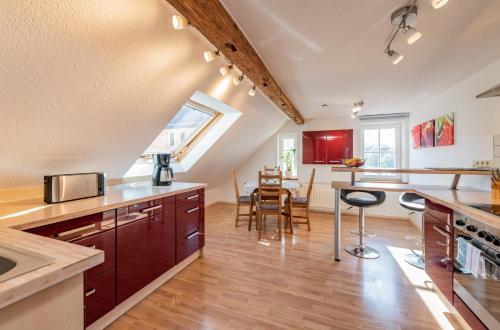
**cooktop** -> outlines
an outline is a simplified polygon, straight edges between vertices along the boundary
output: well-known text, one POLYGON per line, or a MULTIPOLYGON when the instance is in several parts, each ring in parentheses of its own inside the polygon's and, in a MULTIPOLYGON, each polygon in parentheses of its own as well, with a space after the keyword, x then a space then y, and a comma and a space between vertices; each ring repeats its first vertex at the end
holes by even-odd
POLYGON ((487 204, 474 203, 470 204, 467 204, 467 205, 485 212, 495 215, 500 217, 500 204, 487 204))

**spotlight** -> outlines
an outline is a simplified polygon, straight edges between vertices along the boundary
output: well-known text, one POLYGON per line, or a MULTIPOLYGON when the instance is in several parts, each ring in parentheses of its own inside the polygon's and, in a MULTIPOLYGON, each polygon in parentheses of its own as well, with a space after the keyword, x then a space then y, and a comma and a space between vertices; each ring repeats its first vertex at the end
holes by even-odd
POLYGON ((350 115, 351 119, 356 119, 357 118, 357 114, 353 113, 350 115))
POLYGON ((233 67, 232 63, 231 65, 226 65, 220 68, 219 70, 220 74, 224 77, 228 74, 233 67))
POLYGON ((419 39, 423 36, 422 35, 419 31, 414 28, 410 26, 406 26, 403 30, 403 31, 407 37, 406 39, 408 44, 410 45, 414 43, 419 39))
POLYGON ((243 73, 241 76, 235 76, 232 81, 234 82, 232 83, 236 86, 238 86, 244 78, 244 77, 243 73))
POLYGON ((361 111, 364 104, 364 101, 360 100, 362 101, 359 101, 354 103, 354 107, 352 109, 352 113, 351 118, 352 116, 352 115, 356 115, 357 113, 361 111))
POLYGON ((394 65, 396 65, 403 60, 404 56, 393 50, 387 48, 386 53, 393 64, 394 65))
POLYGON ((189 23, 185 17, 181 15, 173 15, 172 20, 172 24, 174 29, 178 30, 187 28, 189 25, 189 23))
POLYGON ((216 56, 219 56, 220 54, 219 50, 215 50, 217 51, 205 51, 203 54, 204 60, 208 63, 213 61, 214 59, 215 61, 216 56))
POLYGON ((434 8, 434 9, 438 9, 442 7, 448 3, 448 0, 431 0, 431 3, 434 8))
POLYGON ((254 84, 253 87, 249 90, 248 94, 251 96, 255 96, 256 92, 256 87, 254 84))

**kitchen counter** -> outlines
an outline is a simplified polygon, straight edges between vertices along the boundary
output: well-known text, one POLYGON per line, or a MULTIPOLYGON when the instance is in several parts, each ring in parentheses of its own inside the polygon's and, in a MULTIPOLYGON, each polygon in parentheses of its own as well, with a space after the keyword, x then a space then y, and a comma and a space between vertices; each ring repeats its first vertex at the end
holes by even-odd
POLYGON ((16 249, 34 252, 55 259, 53 263, 0 283, 0 308, 4 307, 81 273, 103 262, 105 257, 102 251, 27 233, 22 230, 58 222, 105 211, 131 204, 174 195, 205 187, 205 184, 175 182, 170 186, 153 187, 150 182, 138 182, 140 183, 121 184, 109 188, 105 196, 49 205, 43 203, 42 199, 37 199, 7 203, 0 203, 0 241, 2 245, 16 249))
POLYGON ((451 190, 445 186, 419 185, 369 182, 356 182, 352 185, 351 182, 333 181, 331 184, 332 188, 337 189, 369 190, 377 191, 410 192, 415 193, 435 203, 443 205, 451 209, 476 219, 494 228, 500 229, 500 217, 479 210, 466 204, 472 203, 500 204, 500 200, 493 199, 491 192, 483 191, 474 188, 462 187, 458 190, 451 190))

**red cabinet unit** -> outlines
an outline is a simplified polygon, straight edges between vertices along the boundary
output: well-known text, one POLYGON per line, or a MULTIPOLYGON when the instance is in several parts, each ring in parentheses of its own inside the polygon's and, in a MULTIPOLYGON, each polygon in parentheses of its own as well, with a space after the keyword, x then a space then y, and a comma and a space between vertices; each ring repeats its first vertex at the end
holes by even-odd
POLYGON ((341 164, 341 160, 351 158, 353 157, 353 132, 352 128, 347 130, 337 130, 315 131, 304 131, 302 135, 302 144, 303 164, 325 164, 329 165, 336 164, 341 164))
POLYGON ((460 298, 460 297, 455 294, 454 293, 453 301, 453 305, 457 311, 463 318, 467 323, 473 330, 486 330, 488 329, 477 317, 469 308, 460 298))
POLYGON ((177 264, 199 249, 204 246, 204 190, 200 189, 195 192, 177 195, 176 204, 176 264, 177 264))
POLYGON ((425 252, 425 270, 434 283, 453 305, 453 260, 454 256, 453 247, 453 227, 452 223, 453 211, 442 206, 438 205, 426 200, 424 216, 425 252))
POLYGON ((116 303, 115 298, 116 298, 115 293, 115 280, 116 272, 115 268, 111 268, 99 276, 92 279, 85 279, 84 289, 85 291, 84 297, 85 313, 85 325, 86 327, 114 308, 116 303))

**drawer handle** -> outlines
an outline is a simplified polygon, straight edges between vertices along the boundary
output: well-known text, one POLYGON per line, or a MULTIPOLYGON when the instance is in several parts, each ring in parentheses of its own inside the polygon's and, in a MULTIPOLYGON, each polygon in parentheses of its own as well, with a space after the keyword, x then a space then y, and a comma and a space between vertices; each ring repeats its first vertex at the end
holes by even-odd
POLYGON ((448 233, 443 229, 435 225, 433 225, 433 229, 439 233, 440 234, 446 237, 447 238, 451 237, 450 236, 450 234, 448 233))
POLYGON ((449 245, 450 244, 439 241, 436 241, 437 244, 443 246, 448 247, 449 245))
POLYGON ((201 233, 198 231, 196 232, 195 232, 187 236, 186 239, 190 239, 194 237, 203 235, 203 233, 201 233))
POLYGON ((195 208, 190 209, 185 212, 187 213, 191 213, 196 211, 199 210, 199 207, 195 207, 195 208))
POLYGON ((155 210, 157 209, 161 209, 162 207, 162 205, 158 205, 156 206, 150 207, 142 210, 141 212, 144 213, 150 212, 155 210))
POLYGON ((314 163, 323 163, 326 161, 314 161, 314 163))
POLYGON ((94 289, 92 289, 88 291, 85 293, 85 297, 88 297, 92 295, 96 292, 96 291, 95 287, 94 289))
POLYGON ((199 195, 197 194, 195 195, 193 195, 186 198, 188 200, 194 199, 199 197, 199 195))

